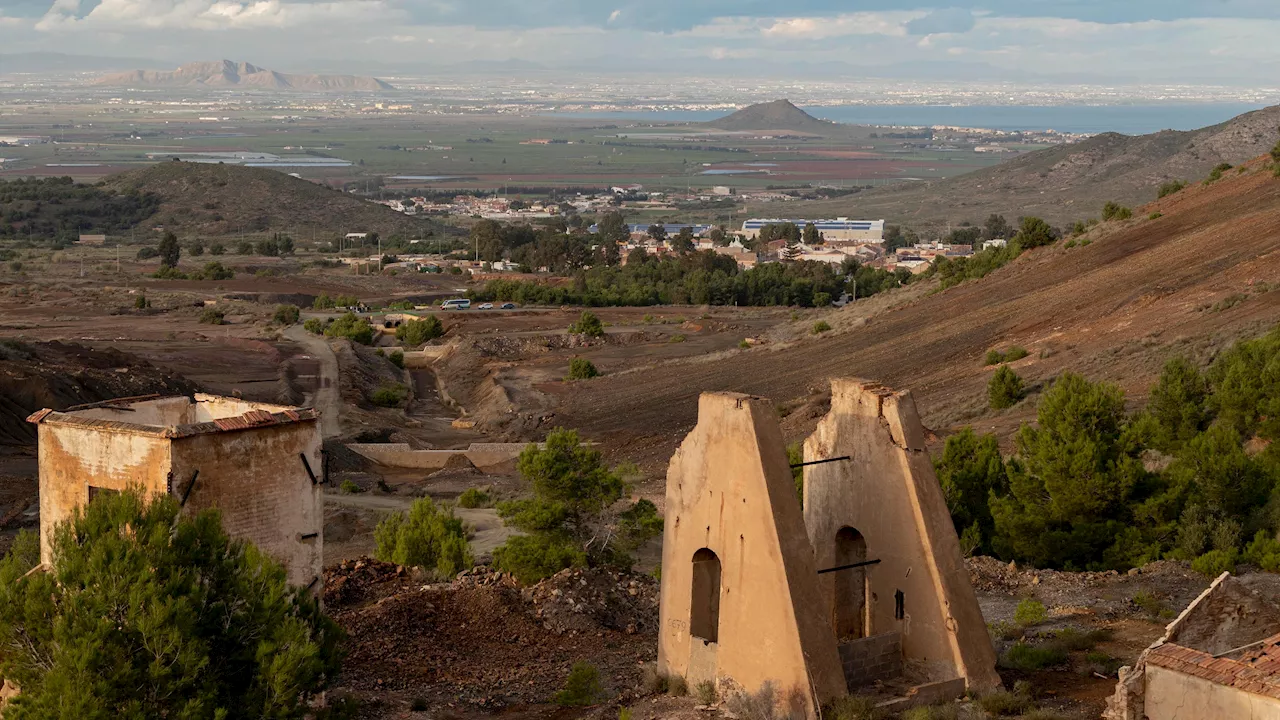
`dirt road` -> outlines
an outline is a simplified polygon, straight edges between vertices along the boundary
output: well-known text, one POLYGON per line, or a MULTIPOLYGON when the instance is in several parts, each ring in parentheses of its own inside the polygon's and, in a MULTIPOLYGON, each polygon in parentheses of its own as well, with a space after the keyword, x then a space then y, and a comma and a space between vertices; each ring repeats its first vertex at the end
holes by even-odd
MULTIPOLYGON (((494 508, 463 508, 454 506, 453 511, 456 516, 473 529, 474 533, 469 540, 471 552, 476 556, 489 554, 516 532, 505 526, 494 508)), ((408 510, 417 497, 406 495, 378 495, 370 493, 353 494, 339 493, 326 493, 325 498, 326 505, 370 511, 384 515, 408 510)), ((368 554, 372 553, 373 539, 371 535, 365 539, 369 546, 368 554)))
POLYGON ((342 435, 341 418, 341 401, 339 391, 339 369, 337 359, 326 340, 307 331, 298 323, 286 329, 285 337, 303 346, 309 355, 313 356, 319 363, 318 376, 316 382, 317 389, 313 397, 308 398, 309 404, 321 412, 321 423, 322 435, 325 439, 342 435))

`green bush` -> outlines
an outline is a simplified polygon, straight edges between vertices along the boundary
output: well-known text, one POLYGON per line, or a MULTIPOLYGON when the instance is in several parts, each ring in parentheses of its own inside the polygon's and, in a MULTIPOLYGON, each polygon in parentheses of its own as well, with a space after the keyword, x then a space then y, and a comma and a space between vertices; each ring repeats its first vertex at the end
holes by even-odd
POLYGON ((753 346, 748 340, 744 338, 739 342, 738 347, 741 349, 748 349, 753 346))
POLYGON ((364 492, 364 489, 350 479, 344 479, 339 487, 341 491, 346 494, 358 494, 364 492))
POLYGON ((986 366, 996 365, 1004 362, 1005 357, 1003 352, 996 349, 991 349, 986 353, 984 364, 986 366))
POLYGON ((695 694, 697 698, 702 705, 712 705, 717 701, 718 696, 715 684, 710 681, 701 681, 695 688, 695 694))
POLYGON ((684 677, 676 675, 668 678, 668 694, 675 697, 683 697, 688 695, 688 689, 687 682, 684 677))
POLYGON ((977 699, 978 705, 989 714, 996 716, 1009 716, 1020 715, 1032 710, 1033 702, 1028 692, 1011 692, 1003 690, 997 690, 981 696, 977 699))
POLYGON ((957 720, 961 717, 959 705, 952 703, 942 705, 924 706, 909 709, 901 715, 901 720, 957 720))
POLYGON ((1274 535, 1264 530, 1259 530, 1246 548, 1244 555, 1244 560, 1268 572, 1280 572, 1280 543, 1274 535))
POLYGON ((573 358, 570 364, 567 379, 572 380, 586 380, 596 377, 600 374, 594 364, 585 358, 573 358))
POLYGON ((812 327, 812 334, 816 335, 832 330, 831 326, 825 321, 819 320, 812 327))
POLYGON ((1161 218, 1163 215, 1159 212, 1152 212, 1148 217, 1149 220, 1155 220, 1161 218))
POLYGON ((439 507, 429 498, 420 498, 406 511, 389 516, 378 525, 374 534, 376 544, 375 557, 382 561, 434 571, 438 577, 449 578, 472 566, 473 562, 463 522, 453 515, 452 509, 439 507))
POLYGON ((151 305, 145 295, 138 295, 134 301, 134 309, 145 309, 151 305))
POLYGON ((395 366, 400 369, 404 369, 404 352, 398 349, 392 351, 387 357, 389 361, 395 366))
POLYGON ((233 279, 235 274, 233 270, 225 267, 218 261, 207 263, 201 270, 191 274, 191 279, 216 281, 233 279))
POLYGON ((515 535, 493 551, 494 567, 512 574, 521 583, 532 584, 569 567, 585 567, 587 563, 587 554, 566 538, 548 534, 534 535, 515 535))
POLYGON ((1233 166, 1229 163, 1224 162, 1214 167, 1204 182, 1206 186, 1220 179, 1225 171, 1232 169, 1233 166))
POLYGON ((588 706, 594 704, 604 696, 600 673, 597 667, 589 663, 580 661, 573 665, 564 687, 555 697, 555 702, 561 706, 576 707, 588 706))
POLYGON ((1178 180, 1173 180, 1164 183, 1159 187, 1158 194, 1158 198, 1162 198, 1177 193, 1189 185, 1186 181, 1178 180))
POLYGON ((471 509, 487 507, 491 504, 491 498, 485 490, 473 487, 467 489, 460 494, 457 501, 458 506, 464 508, 471 509))
POLYGON ((1014 616, 1014 621, 1024 627, 1039 625, 1047 620, 1047 611, 1044 605, 1038 601, 1032 598, 1024 598, 1016 608, 1014 616))
POLYGON ((1171 613, 1170 609, 1153 593, 1146 590, 1142 590, 1135 594, 1131 600, 1132 603, 1152 618, 1164 618, 1171 613))
POLYGON ((224 245, 220 243, 213 243, 209 249, 210 254, 216 256, 220 256, 224 254, 226 250, 224 245))
POLYGON ((1120 220, 1126 220, 1132 217, 1132 210, 1109 200, 1104 206, 1102 213, 1102 217, 1103 221, 1120 220))
POLYGON ((224 324, 225 320, 225 313, 221 310, 215 307, 208 307, 204 309, 199 317, 199 322, 203 324, 220 325, 224 324))
MULTIPOLYGON (((830 703, 824 710, 822 717, 829 720, 882 720, 887 717, 885 711, 877 707, 877 700, 871 696, 854 694, 838 698, 830 703)), ((765 717, 774 717, 772 713, 765 717)))
POLYGON ((681 343, 686 341, 686 336, 682 334, 677 334, 670 337, 669 340, 670 343, 681 343))
POLYGON ((444 334, 443 324, 437 316, 431 315, 421 319, 408 320, 396 328, 396 339, 407 346, 418 346, 440 337, 444 334))
POLYGON ((1017 641, 1000 658, 1000 665, 1006 668, 1025 671, 1039 670, 1062 665, 1066 663, 1068 658, 1066 651, 1062 648, 1050 643, 1035 645, 1022 641, 1017 641))
POLYGON ((569 326, 568 332, 572 334, 580 334, 590 337, 603 337, 605 334, 603 324, 595 314, 589 311, 583 311, 578 321, 569 326))
POLYGON ((304 322, 303 326, 306 331, 318 335, 324 334, 326 325, 320 318, 309 318, 304 322))
POLYGON ((368 345, 372 343, 374 330, 372 326, 354 313, 349 312, 330 323, 325 327, 324 334, 329 337, 344 338, 361 344, 368 345))
POLYGON ((4 643, 4 678, 21 688, 21 699, 5 708, 5 718, 172 718, 255 717, 302 720, 340 670, 342 632, 305 588, 290 586, 285 569, 253 544, 227 536, 216 510, 183 513, 177 500, 166 493, 146 499, 135 490, 103 494, 51 529, 52 565, 47 572, 29 572, 39 561, 39 538, 33 533, 20 533, 8 555, 0 560, 0 637, 4 643))
POLYGON ((1234 547, 1230 549, 1218 549, 1212 550, 1196 558, 1191 564, 1192 570, 1201 574, 1210 579, 1215 578, 1225 572, 1234 572, 1239 559, 1239 553, 1234 547))
POLYGON ((159 256, 159 252, 155 247, 149 246, 143 246, 136 252, 136 259, 143 260, 154 258, 159 256))
POLYGON ((1029 356, 1029 352, 1024 348, 1016 345, 1010 347, 1006 352, 1004 356, 1004 362, 1013 362, 1029 356))
POLYGON ((388 408, 399 407, 403 404, 407 396, 407 390, 405 386, 398 383, 384 385, 374 391, 369 400, 375 405, 388 408))
POLYGON ((292 325, 297 323, 300 318, 300 310, 296 305, 286 304, 277 307, 273 316, 273 322, 283 325, 292 325))
POLYGON ((1018 403, 1024 397, 1024 390, 1021 378, 1011 369, 1006 365, 1002 365, 994 373, 988 384, 988 396, 990 408, 998 410, 1006 409, 1018 403))

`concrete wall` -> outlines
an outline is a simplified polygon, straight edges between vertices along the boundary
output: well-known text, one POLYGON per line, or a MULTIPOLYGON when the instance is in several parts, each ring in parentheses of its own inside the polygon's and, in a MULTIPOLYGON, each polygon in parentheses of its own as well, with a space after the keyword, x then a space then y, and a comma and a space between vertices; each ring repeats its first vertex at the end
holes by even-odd
POLYGON ((149 434, 89 426, 47 424, 38 426, 41 554, 42 562, 51 562, 50 545, 54 526, 71 518, 77 509, 88 503, 90 486, 118 491, 137 486, 150 493, 166 493, 170 458, 169 442, 164 438, 149 434))
POLYGON ((838 649, 844 673, 850 690, 872 684, 878 680, 886 680, 901 676, 903 669, 903 659, 900 633, 893 632, 854 640, 840 644, 838 649))
MULTIPOLYGON (((259 428, 245 431, 202 434, 172 441, 173 494, 181 499, 195 471, 200 471, 184 510, 191 513, 210 508, 219 509, 224 529, 233 537, 248 540, 287 568, 289 583, 306 587, 322 574, 323 486, 312 483, 300 456, 305 455, 313 473, 321 480, 323 469, 319 423, 310 421, 259 428)), ((319 593, 321 582, 312 589, 319 593)))
POLYGON ((931 680, 965 677, 970 689, 984 690, 1000 686, 995 655, 963 562, 956 534, 924 443, 924 432, 910 394, 893 392, 872 383, 848 379, 833 379, 831 410, 804 445, 805 462, 850 455, 851 460, 805 467, 804 518, 819 569, 842 564, 835 544, 842 528, 852 528, 862 535, 867 559, 881 562, 866 569, 866 591, 859 592, 858 583, 848 583, 839 599, 836 589, 841 571, 820 575, 823 617, 835 616, 839 603, 855 603, 866 597, 864 636, 900 632, 904 657, 927 670, 931 680), (898 618, 896 594, 902 592, 902 616, 898 618))
POLYGON ((821 614, 812 611, 820 602, 812 550, 808 542, 773 405, 765 400, 732 393, 704 393, 700 398, 698 423, 671 459, 667 481, 660 611, 659 670, 667 674, 685 676, 691 685, 706 679, 731 680, 747 692, 755 692, 770 680, 783 695, 800 695, 810 718, 821 703, 847 692, 833 635, 821 614), (715 644, 693 637, 695 610, 713 599, 694 596, 695 584, 706 581, 695 577, 694 555, 701 550, 713 552, 719 561, 718 617, 715 644))
POLYGON ((1146 684, 1144 709, 1147 720, 1202 720, 1215 719, 1280 720, 1280 700, 1247 692, 1158 666, 1148 665, 1145 670, 1146 684))
POLYGON ((467 449, 439 450, 415 450, 406 443, 351 443, 347 447, 361 456, 388 467, 429 470, 440 470, 454 456, 463 455, 478 468, 489 467, 516 459, 530 443, 473 443, 467 449))
POLYGON ((131 403, 123 407, 105 406, 73 412, 78 417, 123 422, 140 425, 161 426, 179 425, 198 422, 191 417, 191 401, 185 395, 131 403))
POLYGON ((431 367, 437 359, 443 356, 448 348, 445 344, 438 346, 424 346, 421 350, 404 352, 404 363, 406 368, 414 369, 431 367))

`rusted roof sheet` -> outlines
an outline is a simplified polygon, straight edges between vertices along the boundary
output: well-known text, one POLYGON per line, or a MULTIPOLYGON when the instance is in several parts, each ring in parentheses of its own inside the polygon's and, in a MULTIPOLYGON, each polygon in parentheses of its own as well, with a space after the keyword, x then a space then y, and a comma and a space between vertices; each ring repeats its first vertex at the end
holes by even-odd
POLYGON ((55 411, 49 408, 44 408, 32 414, 27 418, 27 422, 35 424, 39 424, 49 415, 55 411))
POLYGON ((1240 659, 1213 656, 1205 652, 1183 647, 1173 643, 1165 643, 1148 652, 1147 663, 1204 679, 1214 683, 1239 689, 1243 691, 1280 699, 1280 633, 1265 640, 1258 646, 1243 652, 1240 659))
POLYGON ((319 412, 311 407, 277 413, 261 410, 252 410, 240 416, 221 418, 208 422, 171 426, 146 425, 80 416, 76 414, 42 410, 27 419, 31 422, 49 422, 133 433, 175 439, 217 432, 237 431, 270 426, 318 420, 319 412))

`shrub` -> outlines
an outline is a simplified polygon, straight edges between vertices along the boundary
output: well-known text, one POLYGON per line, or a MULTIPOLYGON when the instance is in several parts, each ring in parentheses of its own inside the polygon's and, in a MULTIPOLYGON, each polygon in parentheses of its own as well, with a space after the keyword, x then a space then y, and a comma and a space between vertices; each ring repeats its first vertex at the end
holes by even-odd
POLYGON ((349 312, 327 325, 323 333, 329 337, 346 338, 354 342, 367 345, 371 344, 373 339, 373 327, 354 313, 349 312))
POLYGON ((339 671, 341 632, 304 588, 290 586, 284 568, 250 543, 228 537, 215 509, 186 514, 169 494, 145 499, 135 490, 106 494, 81 508, 50 534, 54 560, 49 572, 28 573, 39 561, 39 538, 31 533, 19 534, 10 553, 0 561, 0 636, 4 643, 5 678, 22 688, 22 707, 6 706, 5 717, 158 718, 215 717, 214 708, 237 708, 225 716, 241 716, 251 707, 253 716, 300 720, 339 671))
POLYGON ((978 704, 985 712, 998 716, 1006 716, 1019 715, 1032 709, 1033 702, 1028 692, 1011 692, 1003 690, 997 690, 981 696, 976 700, 978 704))
POLYGON ((1159 187, 1158 194, 1158 198, 1162 198, 1176 193, 1187 187, 1188 183, 1182 180, 1173 180, 1164 183, 1159 187))
POLYGON ((1161 218, 1163 215, 1159 212, 1152 212, 1148 217, 1149 220, 1155 220, 1161 218))
POLYGON ((303 326, 306 331, 318 335, 324 334, 326 324, 318 318, 310 318, 304 322, 303 326))
POLYGON ((592 664, 580 661, 573 665, 567 679, 563 690, 556 694, 555 699, 556 703, 563 706, 578 707, 592 705, 604 696, 599 669, 592 664))
POLYGON ((710 681, 702 681, 695 687, 695 694, 701 704, 706 705, 712 705, 717 701, 718 697, 716 687, 714 683, 710 681))
POLYGON ((224 324, 225 318, 225 313, 221 310, 215 307, 209 307, 204 309, 199 317, 199 322, 203 324, 220 325, 224 324))
POLYGON ((668 689, 668 677, 658 672, 656 664, 645 664, 642 671, 642 685, 649 694, 667 693, 668 689))
POLYGON ((459 495, 457 502, 459 507, 470 509, 486 507, 491 503, 491 499, 488 493, 484 490, 472 487, 467 489, 459 495))
POLYGON ((684 677, 676 675, 668 678, 667 682, 668 690, 668 694, 675 697, 685 697, 688 693, 688 689, 687 682, 684 677))
POLYGON ((1268 572, 1280 572, 1280 542, 1271 534, 1264 530, 1259 530, 1252 541, 1247 546, 1244 555, 1244 560, 1255 565, 1268 572))
POLYGON ((1067 249, 1075 248, 1077 244, 1076 240, 1073 239, 1066 242, 1064 246, 1067 249))
POLYGON ((1035 645, 1022 641, 1017 641, 1000 658, 1000 665, 1007 668, 1026 671, 1039 670, 1064 664, 1067 660, 1067 652, 1062 648, 1051 643, 1035 645))
POLYGON ((685 342, 687 338, 684 334, 677 334, 672 336, 669 340, 670 343, 678 343, 685 342))
POLYGON ((1225 572, 1234 572, 1239 559, 1238 552, 1234 547, 1228 550, 1218 549, 1212 550, 1196 558, 1191 565, 1192 569, 1208 578, 1215 578, 1225 572))
POLYGON ((1000 350, 992 349, 987 352, 985 359, 985 366, 995 365, 1004 362, 1005 356, 1000 350))
POLYGON ((175 267, 161 266, 157 271, 151 274, 151 277, 155 279, 178 280, 184 280, 189 279, 188 274, 178 270, 175 267))
POLYGON ((136 259, 143 260, 154 258, 159 256, 159 252, 155 247, 149 246, 143 246, 138 251, 136 255, 136 259))
POLYGON ((901 720, 960 720, 960 707, 952 702, 947 704, 917 707, 908 710, 901 715, 901 720))
POLYGON ((1131 600, 1132 603, 1152 618, 1164 618, 1171 614, 1171 610, 1153 593, 1146 590, 1142 590, 1135 594, 1131 600))
POLYGON ((605 334, 603 325, 597 316, 593 313, 589 311, 584 311, 581 315, 578 321, 574 323, 569 327, 568 332, 572 334, 580 334, 590 337, 601 337, 605 334))
POLYGON ((1024 627, 1038 625, 1046 621, 1047 617, 1047 612, 1045 606, 1038 601, 1032 598, 1024 598, 1018 605, 1015 611, 1014 618, 1015 622, 1024 627))
POLYGON ((568 374, 567 379, 572 380, 586 380, 596 377, 600 374, 594 364, 585 358, 573 358, 571 361, 568 374))
POLYGON ((741 349, 748 349, 751 347, 751 343, 745 338, 739 342, 738 347, 741 349))
MULTIPOLYGON (((587 554, 565 538, 545 534, 541 535, 515 535, 493 551, 494 566, 515 576, 518 581, 525 584, 531 584, 570 567, 585 567, 587 563, 587 554)), ((499 514, 503 511, 500 503, 499 514)))
POLYGON ((140 295, 135 298, 134 305, 134 309, 145 309, 150 306, 150 304, 145 295, 140 295))
POLYGON ((1132 210, 1109 200, 1104 206, 1102 213, 1102 217, 1103 221, 1120 220, 1126 220, 1132 217, 1132 210))
POLYGON ((1269 152, 1271 159, 1276 162, 1280 164, 1280 142, 1278 142, 1269 152))
POLYGON ((878 707, 875 698, 856 694, 838 698, 826 707, 823 717, 832 720, 880 720, 886 717, 886 713, 878 707))
POLYGON ((813 303, 815 307, 825 307, 831 305, 832 301, 832 297, 830 293, 824 292, 815 292, 813 298, 813 303))
POLYGON ((443 324, 434 314, 421 319, 409 320, 396 328, 396 339, 407 346, 418 346, 440 337, 444 334, 443 324))
POLYGON ((220 256, 224 254, 226 250, 224 245, 220 243, 213 243, 209 249, 210 254, 216 256, 220 256))
POLYGON ((387 356, 389 361, 398 368, 403 369, 404 367, 404 352, 398 349, 393 351, 387 356))
POLYGON ((1004 362, 1013 362, 1029 356, 1029 352, 1024 348, 1016 345, 1010 347, 1006 352, 1004 356, 1004 362))
POLYGON ((988 384, 988 392, 989 404, 992 409, 1000 410, 1009 408, 1018 403, 1024 397, 1024 390, 1021 378, 1011 369, 1007 365, 1003 365, 996 370, 988 384))
POLYGON ((273 316, 273 322, 283 325, 292 325, 297 323, 300 318, 300 309, 294 305, 289 304, 285 305, 278 305, 273 316))
POLYGON ((462 522, 453 513, 451 509, 438 507, 430 498, 423 497, 415 501, 408 511, 391 515, 378 524, 374 534, 376 544, 375 557, 382 561, 434 571, 439 577, 449 578, 472 566, 472 558, 462 522))
POLYGON ((358 494, 364 492, 363 488, 350 479, 344 479, 340 486, 341 491, 346 494, 358 494))
POLYGON ((1214 167, 1204 182, 1206 186, 1220 179, 1225 171, 1232 169, 1233 166, 1229 163, 1224 162, 1214 167))
POLYGON ((201 270, 193 272, 190 277, 195 280, 209 280, 216 281, 233 279, 235 274, 233 270, 224 266, 219 262, 214 261, 206 264, 201 270))
POLYGON ((1076 652, 1093 649, 1100 642, 1111 638, 1112 634, 1109 629, 1096 629, 1085 632, 1073 627, 1067 627, 1059 630, 1054 634, 1050 644, 1067 652, 1076 652))
POLYGON ((831 326, 825 321, 817 321, 812 327, 812 334, 816 335, 832 330, 831 326))
POLYGON ((369 400, 376 406, 389 408, 400 407, 406 399, 407 394, 407 390, 404 385, 397 383, 393 384, 386 384, 374 391, 369 400))

